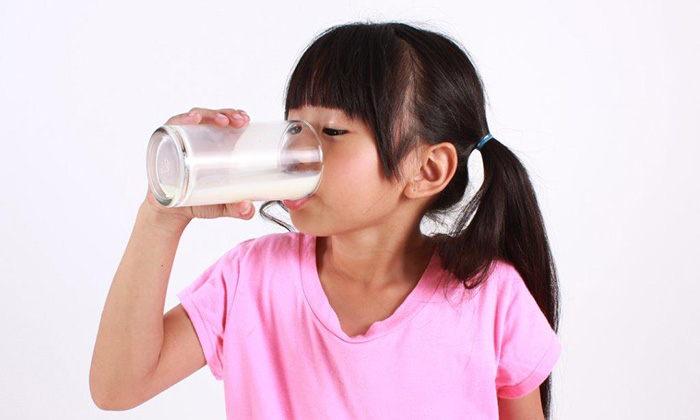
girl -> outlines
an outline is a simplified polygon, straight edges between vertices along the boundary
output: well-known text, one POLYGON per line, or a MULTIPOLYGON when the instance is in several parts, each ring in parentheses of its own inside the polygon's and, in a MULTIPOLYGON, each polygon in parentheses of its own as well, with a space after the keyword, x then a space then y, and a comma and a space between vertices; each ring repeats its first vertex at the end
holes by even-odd
MULTIPOLYGON (((246 203, 169 209, 160 206, 149 193, 140 208, 132 236, 108 294, 95 347, 90 377, 93 400, 102 409, 121 410, 139 405, 208 364, 215 378, 224 381, 227 417, 271 419, 533 419, 550 417, 551 372, 562 350, 557 332, 559 286, 545 230, 533 187, 522 164, 508 148, 489 134, 482 83, 465 50, 444 35, 402 23, 354 23, 330 28, 315 39, 300 58, 288 83, 284 118, 308 120, 320 134, 324 155, 323 179, 317 191, 305 200, 263 203, 260 214, 289 230, 244 241, 223 255, 177 295, 181 303, 162 316, 168 280, 180 236, 192 218, 237 217, 249 220, 255 212, 238 213, 246 203), (468 158, 477 149, 484 163, 484 183, 467 205, 459 207, 469 185, 468 158), (432 221, 457 213, 448 234, 423 235, 419 226, 424 217, 432 221), (273 204, 283 205, 296 229, 264 212, 273 204)), ((193 116, 175 115, 168 123, 248 124, 249 118, 242 111, 193 108, 193 116)))

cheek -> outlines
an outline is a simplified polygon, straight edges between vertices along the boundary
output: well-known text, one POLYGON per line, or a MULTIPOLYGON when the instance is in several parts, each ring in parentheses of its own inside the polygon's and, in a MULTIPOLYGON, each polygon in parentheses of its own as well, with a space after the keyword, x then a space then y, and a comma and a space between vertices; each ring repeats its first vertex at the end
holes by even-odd
POLYGON ((389 181, 385 179, 376 147, 369 146, 360 148, 340 150, 340 148, 324 151, 325 160, 321 184, 316 194, 316 200, 311 201, 305 210, 290 213, 293 224, 301 231, 318 236, 328 236, 339 232, 357 229, 379 223, 395 211, 399 195, 389 181))
POLYGON ((383 177, 381 166, 376 150, 362 150, 344 154, 343 157, 336 155, 329 157, 322 182, 322 198, 325 204, 335 212, 345 214, 353 214, 364 213, 386 192, 387 182, 383 177))

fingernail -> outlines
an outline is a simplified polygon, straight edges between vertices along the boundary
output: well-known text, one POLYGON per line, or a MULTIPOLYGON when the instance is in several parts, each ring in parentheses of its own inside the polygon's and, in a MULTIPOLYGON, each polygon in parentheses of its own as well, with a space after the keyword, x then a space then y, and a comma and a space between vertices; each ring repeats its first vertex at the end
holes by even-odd
POLYGON ((235 113, 234 112, 233 117, 234 119, 239 120, 244 120, 244 117, 239 114, 235 113))
POLYGON ((252 211, 252 206, 249 202, 246 206, 241 209, 240 213, 241 215, 245 215, 249 213, 250 213, 251 209, 252 211))
POLYGON ((190 118, 194 118, 197 114, 194 112, 189 112, 186 117, 190 118))
POLYGON ((216 117, 217 118, 220 120, 227 120, 227 117, 223 114, 217 114, 216 117))

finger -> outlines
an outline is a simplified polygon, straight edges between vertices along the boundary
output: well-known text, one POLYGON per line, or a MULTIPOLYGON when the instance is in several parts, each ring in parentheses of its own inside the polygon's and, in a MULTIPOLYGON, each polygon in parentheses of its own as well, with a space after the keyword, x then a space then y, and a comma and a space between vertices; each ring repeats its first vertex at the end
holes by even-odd
POLYGON ((183 117, 180 121, 186 124, 211 124, 219 126, 228 126, 229 120, 227 116, 214 110, 196 107, 191 109, 188 113, 183 115, 183 117))
POLYGON ((244 111, 236 109, 224 108, 226 109, 219 109, 218 111, 226 115, 230 119, 230 123, 232 126, 241 127, 249 122, 250 118, 244 111))
POLYGON ((252 217, 255 211, 255 208, 250 200, 244 200, 244 201, 233 203, 227 203, 226 206, 229 213, 235 217, 246 219, 248 219, 252 217))
POLYGON ((189 115, 186 111, 186 113, 178 114, 174 116, 167 120, 166 125, 177 125, 194 124, 198 124, 201 117, 197 117, 193 115, 189 115))
POLYGON ((249 220, 254 217, 255 213, 256 213, 255 208, 251 203, 251 207, 250 210, 246 213, 244 213, 239 217, 245 220, 249 220))
POLYGON ((225 108, 217 110, 221 113, 225 114, 230 119, 231 123, 238 126, 244 124, 248 122, 249 118, 245 112, 239 109, 225 108))
POLYGON ((181 125, 192 124, 213 124, 221 126, 227 125, 229 121, 227 116, 212 110, 203 108, 192 108, 192 110, 187 113, 179 114, 170 118, 165 124, 177 124, 181 125))

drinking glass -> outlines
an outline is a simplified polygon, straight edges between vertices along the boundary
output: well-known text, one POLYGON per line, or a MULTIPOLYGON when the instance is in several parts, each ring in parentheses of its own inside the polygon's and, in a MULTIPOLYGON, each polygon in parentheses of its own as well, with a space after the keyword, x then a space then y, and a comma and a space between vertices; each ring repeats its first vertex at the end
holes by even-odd
POLYGON ((147 147, 147 170, 149 187, 160 204, 167 207, 178 207, 239 202, 245 200, 257 201, 268 200, 294 200, 308 197, 317 191, 321 179, 323 166, 323 154, 320 140, 312 125, 303 120, 251 122, 240 128, 229 126, 220 127, 211 124, 171 125, 160 126, 152 134, 147 147))

